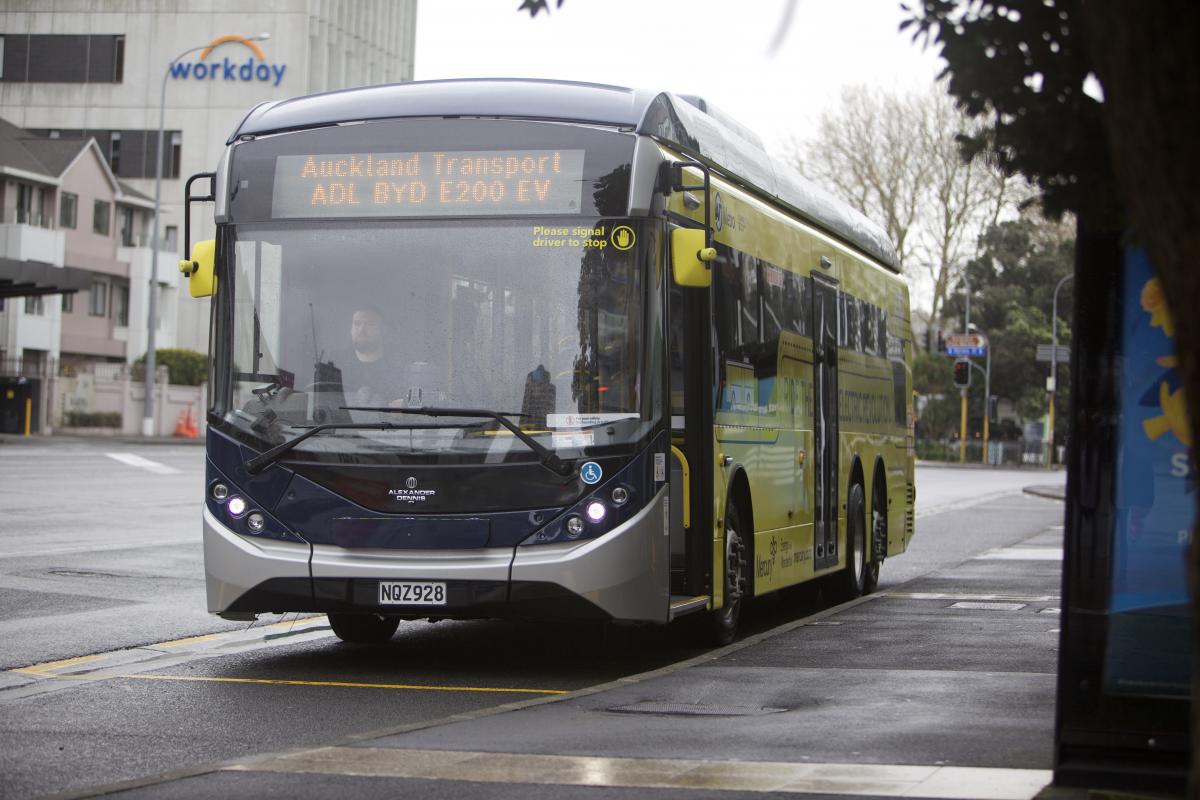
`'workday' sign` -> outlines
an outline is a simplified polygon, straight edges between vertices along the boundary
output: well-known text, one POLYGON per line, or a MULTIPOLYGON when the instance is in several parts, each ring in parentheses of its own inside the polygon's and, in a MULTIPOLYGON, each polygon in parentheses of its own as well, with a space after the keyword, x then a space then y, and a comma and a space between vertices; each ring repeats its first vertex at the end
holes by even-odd
POLYGON ((263 53, 256 43, 244 37, 229 35, 214 39, 200 54, 199 60, 192 62, 176 62, 171 64, 170 71, 171 77, 178 80, 189 79, 204 81, 217 81, 268 82, 275 86, 279 85, 286 69, 286 64, 267 63, 263 53), (220 45, 232 42, 243 44, 252 51, 252 56, 244 61, 226 56, 220 60, 209 60, 209 55, 220 45))

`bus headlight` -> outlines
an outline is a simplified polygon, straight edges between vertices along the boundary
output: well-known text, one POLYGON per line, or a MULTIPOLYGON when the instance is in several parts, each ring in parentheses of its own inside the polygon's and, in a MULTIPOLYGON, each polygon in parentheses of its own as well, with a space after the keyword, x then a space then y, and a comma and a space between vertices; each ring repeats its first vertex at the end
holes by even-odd
POLYGON ((223 502, 229 497, 229 489, 224 483, 217 483, 212 486, 211 492, 213 499, 219 502, 223 502))
POLYGON ((603 503, 598 501, 591 501, 586 507, 586 514, 589 520, 594 523, 598 523, 602 521, 606 515, 606 509, 603 503))
POLYGON ((577 538, 584 533, 585 527, 583 520, 577 516, 571 516, 566 520, 565 525, 566 533, 567 537, 572 539, 577 538))
POLYGON ((626 488, 619 486, 612 490, 611 497, 613 504, 619 507, 625 504, 629 499, 629 493, 626 488))
POLYGON ((257 512, 253 512, 247 517, 246 522, 247 526, 252 533, 261 533, 265 527, 265 519, 261 513, 257 512))
POLYGON ((239 496, 235 495, 228 500, 226 507, 229 514, 235 518, 240 518, 246 513, 247 507, 245 499, 239 496))

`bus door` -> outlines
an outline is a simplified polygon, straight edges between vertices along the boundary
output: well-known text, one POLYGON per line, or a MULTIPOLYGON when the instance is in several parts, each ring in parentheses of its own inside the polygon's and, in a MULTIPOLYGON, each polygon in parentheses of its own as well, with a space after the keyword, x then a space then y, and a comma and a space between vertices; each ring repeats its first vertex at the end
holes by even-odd
POLYGON ((712 589, 712 535, 714 384, 714 365, 711 288, 683 288, 671 282, 668 297, 668 360, 672 441, 671 468, 671 573, 672 617, 703 607, 712 589))
POLYGON ((815 486, 814 524, 814 565, 818 570, 837 564, 838 504, 838 436, 837 379, 838 359, 838 294, 835 281, 813 273, 814 426, 815 486))

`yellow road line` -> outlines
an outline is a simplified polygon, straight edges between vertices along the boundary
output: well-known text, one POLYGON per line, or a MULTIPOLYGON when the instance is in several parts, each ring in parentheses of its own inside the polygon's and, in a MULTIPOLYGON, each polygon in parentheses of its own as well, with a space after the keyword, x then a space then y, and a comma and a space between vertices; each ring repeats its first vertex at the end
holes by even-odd
POLYGON ((27 667, 12 669, 11 672, 23 673, 33 675, 48 675, 51 671, 98 660, 103 657, 100 655, 89 655, 79 657, 31 665, 27 667))
POLYGON ((210 641, 224 638, 224 634, 211 634, 190 637, 164 642, 156 643, 147 647, 152 648, 159 647, 166 648, 177 647, 206 641, 210 641))
POLYGON ((516 693, 555 695, 568 694, 567 690, 516 688, 425 685, 407 684, 392 684, 334 681, 308 681, 285 679, 273 679, 143 674, 121 674, 108 677, 145 680, 207 682, 270 685, 333 687, 342 688, 366 688, 400 690, 452 692, 499 693, 516 693))

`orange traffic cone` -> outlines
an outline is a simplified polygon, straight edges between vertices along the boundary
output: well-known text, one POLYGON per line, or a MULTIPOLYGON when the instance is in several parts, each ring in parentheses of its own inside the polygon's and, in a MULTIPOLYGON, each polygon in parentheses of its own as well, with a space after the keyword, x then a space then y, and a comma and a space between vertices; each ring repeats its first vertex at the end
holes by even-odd
POLYGON ((175 437, 192 438, 197 438, 199 433, 197 423, 191 414, 191 404, 181 413, 174 432, 175 437))

